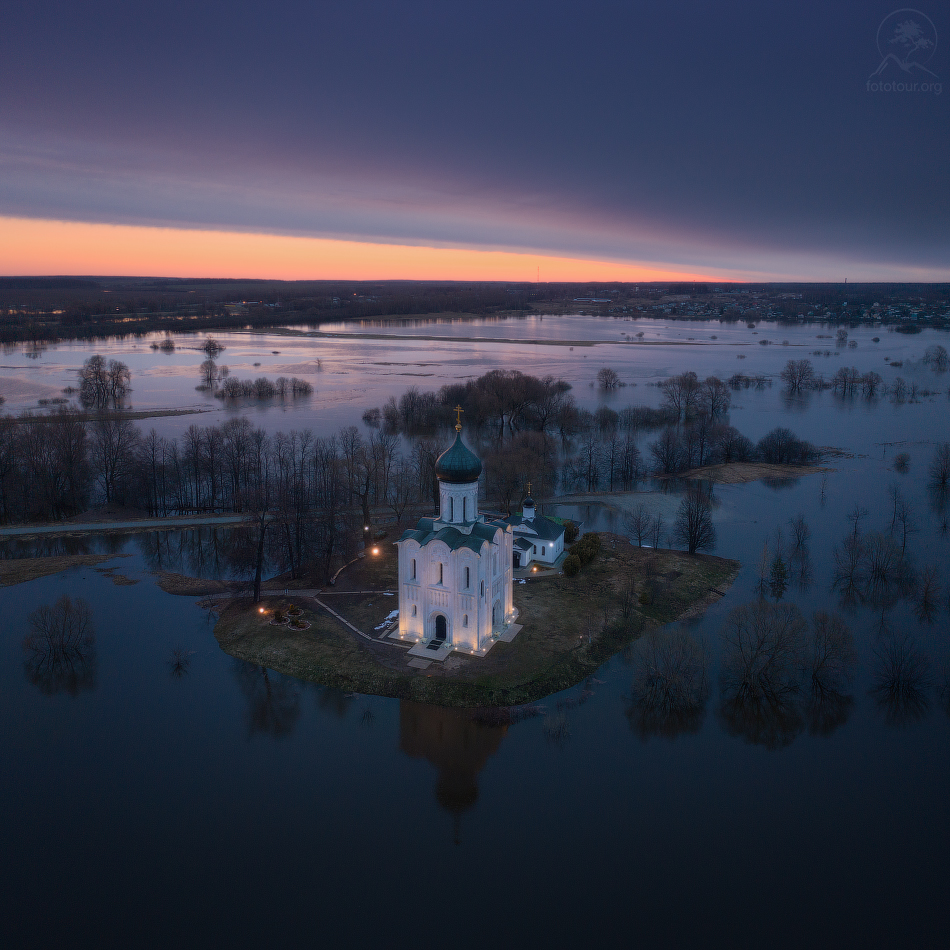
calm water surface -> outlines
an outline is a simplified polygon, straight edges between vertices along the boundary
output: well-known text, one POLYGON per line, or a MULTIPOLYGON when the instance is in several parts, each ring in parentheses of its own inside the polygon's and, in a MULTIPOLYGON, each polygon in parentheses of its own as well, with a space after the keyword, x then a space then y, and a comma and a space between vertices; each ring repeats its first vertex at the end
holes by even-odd
MULTIPOLYGON (((4 913, 0 927, 6 947, 266 944, 525 945, 944 946, 948 931, 950 718, 941 688, 950 654, 948 539, 925 482, 934 442, 950 440, 945 393, 915 404, 846 402, 824 392, 790 403, 778 387, 737 394, 730 421, 753 439, 782 422, 814 443, 842 447, 857 457, 832 462, 823 497, 821 475, 783 485, 716 486, 717 553, 743 561, 743 572, 729 594, 689 628, 708 647, 711 695, 698 731, 661 738, 630 713, 628 659, 616 656, 588 683, 543 701, 549 717, 562 716, 567 730, 554 739, 541 716, 504 729, 475 725, 456 712, 373 697, 347 696, 237 663, 218 649, 206 613, 190 599, 165 594, 154 584, 157 545, 138 539, 95 539, 90 548, 128 555, 104 564, 139 583, 119 587, 103 572, 87 567, 0 591, 0 735, 4 913), (755 597, 757 558, 764 542, 801 511, 812 529, 808 576, 792 575, 783 599, 811 612, 838 609, 855 634, 858 659, 851 701, 817 724, 804 716, 767 731, 722 715, 718 682, 719 628, 730 609, 755 597), (937 615, 921 622, 909 600, 849 607, 831 588, 834 546, 849 529, 848 513, 857 502, 867 509, 862 531, 889 524, 888 486, 896 481, 907 496, 920 531, 911 538, 918 566, 936 565, 942 587, 937 615), (30 612, 64 593, 90 601, 96 633, 95 654, 71 689, 31 678, 22 646, 30 612), (917 703, 887 706, 873 691, 885 646, 898 639, 926 660, 917 703), (890 469, 897 440, 912 458, 906 476, 890 469), (187 653, 187 671, 174 675, 174 649, 187 653)), ((537 322, 409 328, 415 335, 447 335, 446 342, 412 341, 401 326, 393 343, 230 336, 223 360, 243 377, 255 360, 325 361, 310 407, 261 408, 257 418, 269 428, 358 423, 359 411, 405 389, 411 358, 431 364, 426 387, 500 364, 566 376, 589 406, 604 397, 587 385, 601 365, 615 366, 628 383, 609 403, 657 402, 650 380, 673 371, 777 373, 786 359, 835 342, 813 338, 832 329, 756 327, 772 339, 798 341, 808 348, 760 347, 745 326, 651 324, 648 333, 731 338, 723 347, 642 347, 620 344, 584 349, 510 343, 461 344, 450 336, 539 334, 537 322)), ((196 403, 198 352, 158 355, 122 342, 109 349, 134 366, 136 406, 196 403)), ((842 363, 946 389, 946 380, 911 364, 938 335, 902 336, 861 330, 857 349, 814 362, 829 375, 842 363), (906 360, 901 370, 888 370, 882 356, 906 360)), ((8 352, 1 375, 61 382, 83 356, 82 346, 46 350, 38 360, 8 352)), ((164 546, 165 565, 178 570, 210 565, 211 540, 199 547, 176 534, 164 546)), ((582 512, 590 527, 615 528, 618 516, 603 507, 582 512)), ((612 334, 648 325, 604 320, 595 329, 612 334)), ((225 416, 216 404, 216 416, 154 420, 169 427, 225 416)), ((675 509, 675 497, 644 495, 651 508, 675 509)), ((580 339, 580 325, 562 325, 560 339, 580 339)))

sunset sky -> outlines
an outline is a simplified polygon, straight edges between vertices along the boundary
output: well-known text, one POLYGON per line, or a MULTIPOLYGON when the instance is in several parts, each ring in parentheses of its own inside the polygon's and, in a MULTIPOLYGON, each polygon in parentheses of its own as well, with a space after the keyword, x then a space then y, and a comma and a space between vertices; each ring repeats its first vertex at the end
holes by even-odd
MULTIPOLYGON (((871 92, 867 81, 881 63, 877 29, 894 6, 865 0, 835 3, 585 2, 360 2, 89 0, 81 4, 36 0, 6 8, 0 42, 0 274, 59 274, 545 280, 644 280, 655 279, 950 280, 950 91, 871 92)), ((950 81, 947 6, 923 8, 939 39, 924 65, 906 74, 894 66, 879 79, 950 81)))

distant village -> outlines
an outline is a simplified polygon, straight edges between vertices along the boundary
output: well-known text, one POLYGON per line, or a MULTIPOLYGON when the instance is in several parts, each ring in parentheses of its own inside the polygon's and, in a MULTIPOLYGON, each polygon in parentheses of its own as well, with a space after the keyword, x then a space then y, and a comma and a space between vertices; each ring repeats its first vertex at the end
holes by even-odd
POLYGON ((151 332, 185 332, 308 325, 349 320, 444 315, 508 318, 513 315, 577 313, 626 318, 641 316, 692 320, 804 322, 892 326, 913 333, 916 327, 950 328, 950 284, 841 283, 831 284, 710 284, 699 282, 629 284, 374 281, 370 282, 189 280, 144 278, 0 278, 0 342, 34 342, 147 334, 151 332))

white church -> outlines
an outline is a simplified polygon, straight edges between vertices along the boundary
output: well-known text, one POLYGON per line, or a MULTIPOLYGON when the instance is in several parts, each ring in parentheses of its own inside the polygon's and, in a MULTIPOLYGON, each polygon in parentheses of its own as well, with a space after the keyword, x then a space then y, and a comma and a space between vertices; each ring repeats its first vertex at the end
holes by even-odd
POLYGON ((478 501, 481 461, 463 444, 459 421, 453 445, 438 458, 435 471, 439 483, 440 507, 438 518, 422 518, 415 529, 406 530, 398 542, 399 598, 399 630, 391 635, 407 642, 417 642, 446 655, 453 650, 483 656, 498 638, 509 639, 518 613, 512 601, 513 568, 526 567, 534 560, 553 565, 564 548, 564 527, 534 513, 534 502, 527 498, 522 515, 504 519, 479 513, 478 501))

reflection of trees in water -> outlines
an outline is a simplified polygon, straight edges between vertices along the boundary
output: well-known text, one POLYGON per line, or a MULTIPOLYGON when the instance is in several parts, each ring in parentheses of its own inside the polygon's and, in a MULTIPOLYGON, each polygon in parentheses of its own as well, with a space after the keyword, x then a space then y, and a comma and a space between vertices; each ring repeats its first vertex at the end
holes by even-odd
POLYGON ((183 678, 190 670, 191 657, 195 651, 189 651, 182 647, 176 647, 172 652, 168 662, 171 675, 175 678, 183 678))
POLYGON ((810 733, 818 735, 828 736, 846 722, 854 702, 850 693, 857 661, 857 654, 851 632, 840 617, 820 611, 813 616, 812 635, 806 644, 804 668, 807 676, 806 716, 810 733))
POLYGON ((268 670, 265 666, 238 660, 233 667, 241 690, 248 702, 247 713, 248 733, 262 732, 276 738, 287 736, 293 731, 301 714, 299 684, 294 680, 268 670))
POLYGON ((318 708, 323 711, 332 712, 341 719, 345 717, 353 702, 354 697, 352 693, 347 693, 342 690, 331 687, 323 687, 318 690, 316 699, 318 708))
POLYGON ((811 586, 813 579, 813 570, 809 552, 807 548, 794 551, 791 557, 791 563, 792 575, 797 584, 799 591, 803 593, 808 591, 811 586))
POLYGON ((241 539, 249 533, 245 530, 238 528, 227 529, 208 527, 166 532, 151 532, 137 535, 136 540, 143 557, 151 570, 160 570, 207 578, 219 578, 228 575, 232 569, 235 553, 241 549, 241 539))
POLYGON ((26 656, 24 667, 27 679, 47 695, 65 693, 74 696, 83 691, 94 689, 96 684, 96 662, 95 639, 91 610, 87 602, 79 598, 72 600, 64 595, 53 605, 42 605, 29 616, 30 630, 22 643, 26 656))
POLYGON ((940 688, 940 697, 945 711, 950 717, 950 658, 948 658, 944 664, 940 688))
POLYGON ((843 602, 847 604, 862 602, 874 607, 888 608, 914 593, 917 583, 917 574, 903 547, 894 538, 879 532, 870 532, 865 535, 858 534, 857 528, 834 548, 834 587, 841 592, 843 602))
POLYGON ((629 660, 632 670, 631 696, 627 714, 632 729, 644 740, 654 735, 672 739, 681 734, 698 732, 703 720, 708 696, 706 653, 692 635, 680 628, 652 630, 631 646, 629 660))
POLYGON ((39 536, 31 540, 8 539, 0 543, 0 558, 9 559, 104 553, 101 538, 95 535, 71 537, 58 537, 39 536))
POLYGON ((458 820, 462 813, 474 805, 478 797, 478 774, 498 748, 507 731, 507 726, 492 726, 475 721, 469 710, 434 706, 403 700, 400 704, 400 750, 409 757, 426 759, 439 770, 436 785, 436 798, 441 807, 453 814, 456 820, 456 840, 458 840, 458 820))
POLYGON ((854 703, 847 691, 851 685, 857 658, 851 633, 839 616, 816 612, 810 632, 797 607, 789 604, 771 604, 761 601, 733 609, 721 630, 723 649, 720 715, 729 733, 773 749, 789 745, 807 723, 812 734, 828 735, 845 722, 854 703))
POLYGON ((875 650, 874 685, 870 690, 889 725, 904 726, 920 719, 929 711, 928 689, 932 684, 929 658, 921 651, 909 636, 892 635, 883 639, 875 650))
POLYGON ((934 565, 929 565, 921 571, 917 586, 914 607, 914 613, 919 622, 933 623, 939 610, 939 600, 942 588, 939 582, 937 569, 934 565))

